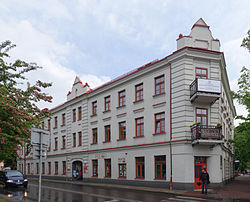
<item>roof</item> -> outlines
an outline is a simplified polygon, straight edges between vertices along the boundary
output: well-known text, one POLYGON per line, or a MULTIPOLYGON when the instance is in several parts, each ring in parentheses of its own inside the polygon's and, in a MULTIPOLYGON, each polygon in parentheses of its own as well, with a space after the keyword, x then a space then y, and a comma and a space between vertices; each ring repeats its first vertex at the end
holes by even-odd
POLYGON ((192 29, 196 26, 207 27, 209 30, 209 27, 201 17, 192 27, 192 29))

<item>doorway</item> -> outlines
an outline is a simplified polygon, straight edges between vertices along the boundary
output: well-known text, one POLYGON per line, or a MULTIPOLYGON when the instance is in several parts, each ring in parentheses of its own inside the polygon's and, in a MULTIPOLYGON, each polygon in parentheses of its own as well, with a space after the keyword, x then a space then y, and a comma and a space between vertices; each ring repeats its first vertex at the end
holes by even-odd
POLYGON ((199 179, 202 172, 202 169, 207 168, 207 157, 195 157, 194 168, 195 166, 195 181, 194 179, 195 185, 195 189, 200 189, 202 188, 201 185, 197 185, 197 182, 201 181, 199 179))
POLYGON ((72 178, 76 180, 82 179, 82 162, 80 161, 74 161, 72 164, 72 178))

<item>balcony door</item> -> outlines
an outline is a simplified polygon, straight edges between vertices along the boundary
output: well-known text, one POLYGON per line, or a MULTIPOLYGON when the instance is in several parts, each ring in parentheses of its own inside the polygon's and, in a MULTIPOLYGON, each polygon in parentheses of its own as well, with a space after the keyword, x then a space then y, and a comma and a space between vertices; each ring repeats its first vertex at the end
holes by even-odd
POLYGON ((201 185, 197 185, 197 182, 201 181, 199 179, 202 172, 202 169, 207 168, 207 158, 205 157, 195 157, 195 163, 194 161, 195 166, 194 164, 195 168, 195 178, 194 183, 195 181, 195 189, 200 189, 202 188, 201 185))
POLYGON ((204 108, 196 108, 196 123, 199 122, 201 123, 201 126, 205 126, 205 128, 208 124, 208 109, 204 108))

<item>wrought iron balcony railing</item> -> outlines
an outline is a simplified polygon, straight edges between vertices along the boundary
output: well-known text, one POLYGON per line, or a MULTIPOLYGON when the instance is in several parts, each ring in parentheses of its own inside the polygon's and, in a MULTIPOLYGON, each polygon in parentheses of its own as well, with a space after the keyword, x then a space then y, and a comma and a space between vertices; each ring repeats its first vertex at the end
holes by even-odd
POLYGON ((222 140, 222 128, 220 127, 215 126, 201 125, 195 125, 191 127, 192 139, 193 140, 222 140))

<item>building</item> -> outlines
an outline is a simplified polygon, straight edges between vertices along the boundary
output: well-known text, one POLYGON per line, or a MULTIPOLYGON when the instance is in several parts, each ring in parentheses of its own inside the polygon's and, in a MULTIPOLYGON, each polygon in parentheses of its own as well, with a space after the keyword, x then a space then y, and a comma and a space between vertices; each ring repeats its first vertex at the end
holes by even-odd
MULTIPOLYGON (((177 50, 164 58, 149 63, 115 79, 97 88, 92 90, 87 83, 83 84, 77 76, 71 89, 67 96, 67 101, 61 105, 50 110, 52 114, 51 118, 44 121, 43 127, 51 131, 51 144, 49 148, 47 158, 42 164, 42 172, 46 177, 53 176, 70 178, 77 173, 85 181, 151 186, 168 187, 176 189, 195 189, 200 187, 196 184, 202 168, 207 168, 210 175, 211 187, 219 186, 225 181, 230 180, 233 176, 233 158, 234 152, 232 146, 228 140, 233 139, 234 119, 236 112, 230 93, 230 88, 228 80, 224 55, 220 50, 220 43, 218 39, 214 39, 208 25, 200 18, 192 27, 190 35, 186 36, 180 34, 177 40, 177 50)), ((32 159, 32 153, 24 160, 17 160, 20 170, 25 162, 26 173, 30 175, 38 174, 38 159, 32 159)))

